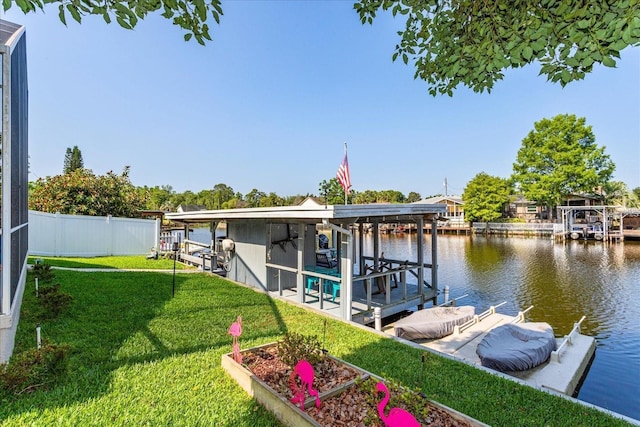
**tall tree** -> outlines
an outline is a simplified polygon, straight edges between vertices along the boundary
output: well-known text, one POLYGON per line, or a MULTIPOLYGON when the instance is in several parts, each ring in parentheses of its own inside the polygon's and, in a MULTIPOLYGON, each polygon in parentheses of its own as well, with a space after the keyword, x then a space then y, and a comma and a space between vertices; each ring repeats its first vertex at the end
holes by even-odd
MULTIPOLYGON (((540 74, 545 74, 549 80, 563 84, 583 78, 597 62, 612 68, 624 47, 640 45, 640 3, 636 0, 617 0, 592 2, 527 0, 505 0, 483 1, 464 0, 420 1, 396 0, 359 0, 353 5, 363 23, 372 23, 380 10, 406 17, 404 30, 398 32, 401 38, 392 59, 401 58, 406 65, 411 60, 416 66, 415 77, 427 81, 430 94, 450 94, 461 83, 477 92, 490 91, 495 81, 503 79, 505 70, 535 63, 541 64, 540 74)), ((208 22, 212 19, 218 24, 223 13, 220 0, 186 0, 177 2, 173 0, 144 1, 140 0, 114 0, 107 2, 95 2, 76 0, 4 0, 3 5, 5 12, 15 3, 25 13, 44 8, 46 4, 57 4, 59 19, 65 24, 68 16, 80 23, 84 15, 101 15, 108 24, 113 18, 124 28, 131 29, 151 12, 162 10, 162 15, 185 31, 184 40, 196 39, 200 45, 211 39, 208 22)))
POLYGON ((510 202, 513 188, 509 180, 502 178, 489 175, 482 171, 474 177, 467 185, 463 191, 462 198, 465 203, 464 208, 465 217, 466 221, 476 221, 489 222, 501 218, 503 214, 505 204, 510 202))
POLYGON ((78 146, 74 146, 73 148, 67 147, 64 160, 63 173, 65 174, 69 173, 78 169, 82 169, 84 166, 82 154, 78 146))
POLYGON ((358 194, 354 197, 353 202, 356 204, 363 204, 376 203, 378 200, 378 192, 373 190, 366 190, 364 191, 356 193, 358 194))
POLYGON ((398 33, 401 37, 392 59, 401 58, 406 65, 411 60, 416 67, 415 77, 425 80, 430 86, 429 93, 451 94, 460 83, 477 92, 490 91, 495 82, 503 79, 505 70, 535 63, 541 65, 540 74, 563 86, 572 81, 583 79, 596 62, 614 68, 621 51, 628 46, 638 46, 640 42, 640 2, 627 0, 588 2, 577 2, 573 0, 542 1, 538 0, 503 0, 485 1, 461 0, 425 1, 389 0, 359 0, 354 6, 363 23, 371 23, 380 10, 391 10, 392 14, 406 17, 404 30, 398 33))
POLYGON ((569 195, 579 193, 592 193, 596 187, 602 186, 609 181, 615 168, 614 164, 604 151, 606 147, 597 147, 591 126, 586 126, 586 119, 567 114, 555 116, 551 119, 544 119, 534 124, 534 128, 523 140, 513 167, 513 179, 519 189, 528 199, 553 209, 569 195))
POLYGON ((625 183, 621 181, 609 181, 601 188, 605 198, 605 204, 610 205, 617 205, 629 208, 635 208, 639 207, 639 200, 637 195, 627 187, 625 183))
POLYGON ((420 194, 412 191, 407 195, 406 200, 407 203, 413 203, 421 200, 422 198, 420 194))
POLYGON ((273 192, 272 192, 267 195, 261 198, 260 202, 259 203, 260 207, 265 207, 284 206, 285 202, 285 200, 284 199, 273 192))
POLYGON ((247 202, 244 199, 241 193, 237 192, 231 199, 223 203, 222 208, 222 209, 226 209, 245 208, 249 207, 247 202))
POLYGON ((248 207, 259 207, 262 199, 266 197, 266 193, 265 193, 254 188, 250 192, 245 195, 245 200, 248 204, 248 207))
MULTIPOLYGON (((319 187, 320 197, 324 200, 326 204, 333 205, 345 204, 345 193, 337 178, 334 177, 328 180, 324 180, 320 182, 319 187)), ((357 198, 357 192, 352 190, 347 197, 348 203, 353 203, 354 199, 357 198)))
POLYGON ((175 193, 171 185, 164 185, 159 187, 158 186, 148 189, 147 209, 155 210, 174 211, 177 207, 171 202, 171 198, 175 193))
POLYGON ((90 170, 84 168, 75 170, 66 174, 40 179, 36 182, 35 187, 29 200, 29 208, 45 212, 97 216, 136 217, 138 210, 144 208, 144 201, 140 194, 129 180, 129 168, 127 165, 120 176, 110 171, 104 176, 97 176, 90 170))
POLYGON ((234 190, 229 186, 220 182, 213 187, 213 209, 222 209, 224 204, 230 200, 234 198, 234 190))

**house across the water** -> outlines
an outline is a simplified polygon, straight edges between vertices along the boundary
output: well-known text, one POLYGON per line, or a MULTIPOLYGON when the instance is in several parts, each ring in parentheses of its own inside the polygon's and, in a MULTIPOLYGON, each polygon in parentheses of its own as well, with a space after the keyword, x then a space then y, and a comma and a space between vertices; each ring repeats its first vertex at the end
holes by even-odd
POLYGON ((214 210, 168 213, 165 218, 189 226, 208 224, 213 233, 221 222, 226 223, 226 238, 219 246, 219 256, 230 279, 329 313, 344 319, 365 323, 373 322, 374 308, 380 308, 382 318, 435 301, 438 295, 437 263, 437 233, 433 233, 430 248, 424 248, 423 232, 425 223, 437 228, 437 218, 446 212, 446 205, 412 204, 324 205, 306 203, 299 206, 214 210), (379 245, 378 233, 383 224, 400 223, 415 224, 417 233, 411 236, 416 239, 417 255, 415 260, 396 260, 383 257, 384 248, 379 245), (374 235, 372 251, 368 254, 364 244, 364 225, 370 226, 374 235), (323 231, 330 235, 332 244, 328 247, 323 239, 318 237, 323 231))

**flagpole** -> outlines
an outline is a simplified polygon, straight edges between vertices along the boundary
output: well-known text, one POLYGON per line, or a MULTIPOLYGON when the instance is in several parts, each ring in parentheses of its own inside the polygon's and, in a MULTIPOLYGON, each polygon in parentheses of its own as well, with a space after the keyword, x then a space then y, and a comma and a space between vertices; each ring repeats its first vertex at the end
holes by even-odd
MULTIPOLYGON (((345 203, 343 204, 347 205, 347 190, 345 187, 344 191, 345 197, 345 203)), ((344 145, 345 157, 347 154, 347 144, 345 141, 344 145)))
POLYGON ((344 156, 342 162, 338 168, 336 175, 338 181, 343 189, 345 193, 345 206, 348 202, 348 195, 350 191, 351 185, 349 167, 348 163, 347 150, 347 144, 345 141, 344 146, 344 156))

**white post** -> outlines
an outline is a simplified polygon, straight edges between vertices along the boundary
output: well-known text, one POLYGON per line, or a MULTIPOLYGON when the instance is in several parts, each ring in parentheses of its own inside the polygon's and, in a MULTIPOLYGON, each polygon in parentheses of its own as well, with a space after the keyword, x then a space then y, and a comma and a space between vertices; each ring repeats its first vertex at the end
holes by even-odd
POLYGON ((160 218, 156 218, 155 224, 155 228, 154 232, 155 238, 154 246, 156 250, 156 254, 160 253, 161 249, 160 244, 161 224, 161 220, 160 218))
POLYGON ((374 310, 374 318, 375 330, 380 331, 381 331, 381 308, 379 307, 375 307, 374 310))
MULTIPOLYGON (((301 303, 304 303, 305 295, 305 285, 306 285, 304 276, 302 272, 304 268, 304 255, 305 243, 306 227, 303 222, 298 223, 297 252, 297 272, 296 285, 298 297, 298 301, 301 303)), ((289 226, 287 223, 287 227, 289 226)))
POLYGON ((450 289, 448 285, 444 287, 444 302, 445 304, 449 302, 450 290, 450 289))
POLYGON ((35 293, 37 299, 39 296, 39 287, 38 280, 39 280, 36 276, 35 281, 35 293))
POLYGON ((37 324, 36 329, 37 348, 39 351, 41 347, 41 331, 40 324, 37 324))

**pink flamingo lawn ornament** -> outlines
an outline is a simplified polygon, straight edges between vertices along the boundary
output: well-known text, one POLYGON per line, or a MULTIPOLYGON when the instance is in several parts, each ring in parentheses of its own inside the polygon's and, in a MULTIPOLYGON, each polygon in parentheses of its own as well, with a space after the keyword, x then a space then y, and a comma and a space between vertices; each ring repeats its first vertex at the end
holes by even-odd
POLYGON ((237 363, 242 364, 242 355, 240 354, 240 350, 239 346, 238 339, 242 332, 242 321, 241 316, 238 316, 236 322, 233 322, 229 328, 228 333, 233 336, 233 358, 237 363))
POLYGON ((318 390, 312 388, 314 377, 314 371, 312 366, 307 360, 302 360, 296 364, 293 371, 290 375, 289 384, 293 394, 291 401, 294 405, 298 404, 300 405, 300 409, 304 411, 305 387, 308 391, 310 396, 315 396, 315 404, 317 408, 320 408, 321 403, 320 402, 318 390), (296 375, 300 377, 302 387, 298 388, 295 379, 296 375))
POLYGON ((420 423, 408 412, 399 408, 391 408, 388 418, 384 413, 385 408, 390 398, 388 389, 383 382, 378 382, 376 385, 376 391, 385 393, 384 398, 378 403, 378 413, 385 426, 390 427, 421 427, 420 423))

